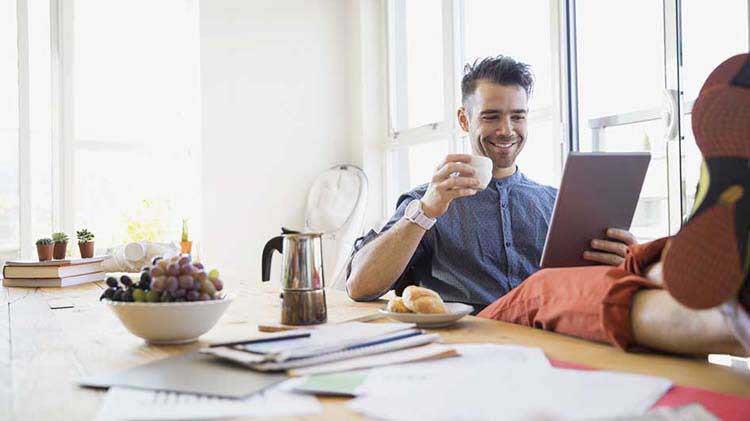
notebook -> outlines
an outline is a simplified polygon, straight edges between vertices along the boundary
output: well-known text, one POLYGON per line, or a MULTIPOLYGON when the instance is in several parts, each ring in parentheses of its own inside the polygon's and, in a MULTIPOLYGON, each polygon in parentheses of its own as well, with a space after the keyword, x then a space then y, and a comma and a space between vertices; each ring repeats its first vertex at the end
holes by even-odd
POLYGON ((262 373, 250 370, 239 369, 235 364, 196 352, 191 352, 159 360, 118 372, 79 379, 78 384, 85 387, 104 388, 119 386, 143 389, 157 390, 234 398, 241 398, 249 396, 270 386, 287 379, 286 375, 275 373, 262 373))
POLYGON ((101 281, 105 279, 105 272, 96 272, 82 275, 60 278, 5 278, 1 281, 4 287, 64 287, 76 285, 89 282, 101 281))

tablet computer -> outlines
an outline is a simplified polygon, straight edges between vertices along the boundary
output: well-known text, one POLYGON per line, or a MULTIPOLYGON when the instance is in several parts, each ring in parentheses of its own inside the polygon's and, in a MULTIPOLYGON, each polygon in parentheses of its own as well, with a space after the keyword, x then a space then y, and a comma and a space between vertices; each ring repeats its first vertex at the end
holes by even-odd
POLYGON ((557 196, 540 264, 541 268, 558 267, 585 266, 597 264, 582 258, 583 252, 590 249, 590 241, 597 238, 606 238, 606 228, 618 228, 629 230, 650 160, 650 153, 589 153, 571 152, 566 161, 560 186, 557 196))

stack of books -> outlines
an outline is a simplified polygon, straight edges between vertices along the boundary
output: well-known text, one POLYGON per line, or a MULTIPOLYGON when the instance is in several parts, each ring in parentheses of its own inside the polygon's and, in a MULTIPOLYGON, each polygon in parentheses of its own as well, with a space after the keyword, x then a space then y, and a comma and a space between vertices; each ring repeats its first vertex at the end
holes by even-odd
POLYGON ((8 287, 65 287, 90 282, 101 281, 105 279, 105 274, 102 270, 102 262, 108 256, 97 256, 93 258, 41 261, 6 261, 3 270, 3 286, 8 287))

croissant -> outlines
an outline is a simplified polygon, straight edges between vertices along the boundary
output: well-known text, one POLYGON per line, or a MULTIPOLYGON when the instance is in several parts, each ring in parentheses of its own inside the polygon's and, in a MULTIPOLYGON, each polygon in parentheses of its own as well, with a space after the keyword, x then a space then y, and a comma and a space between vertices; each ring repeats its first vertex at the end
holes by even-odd
POLYGON ((402 297, 397 297, 390 300, 387 305, 386 311, 398 313, 411 313, 412 311, 406 307, 403 301, 402 297))
POLYGON ((418 313, 432 313, 434 314, 447 313, 447 310, 441 297, 435 292, 429 289, 415 286, 409 286, 404 291, 402 297, 404 305, 413 312, 418 313))

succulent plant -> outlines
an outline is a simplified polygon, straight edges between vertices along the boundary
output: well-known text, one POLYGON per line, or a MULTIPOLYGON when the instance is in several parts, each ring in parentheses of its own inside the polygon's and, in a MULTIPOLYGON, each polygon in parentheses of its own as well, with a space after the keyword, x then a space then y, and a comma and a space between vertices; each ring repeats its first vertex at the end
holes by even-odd
POLYGON ((181 241, 184 242, 188 242, 189 240, 188 230, 187 219, 183 219, 182 228, 182 232, 181 241))
POLYGON ((36 241, 36 245, 49 245, 53 244, 53 240, 50 238, 41 238, 36 241))
POLYGON ((95 237, 93 233, 84 228, 85 229, 79 230, 81 231, 76 231, 77 238, 79 243, 86 243, 94 240, 95 237))
POLYGON ((63 232, 52 233, 52 241, 55 243, 67 243, 68 241, 68 235, 63 232))

